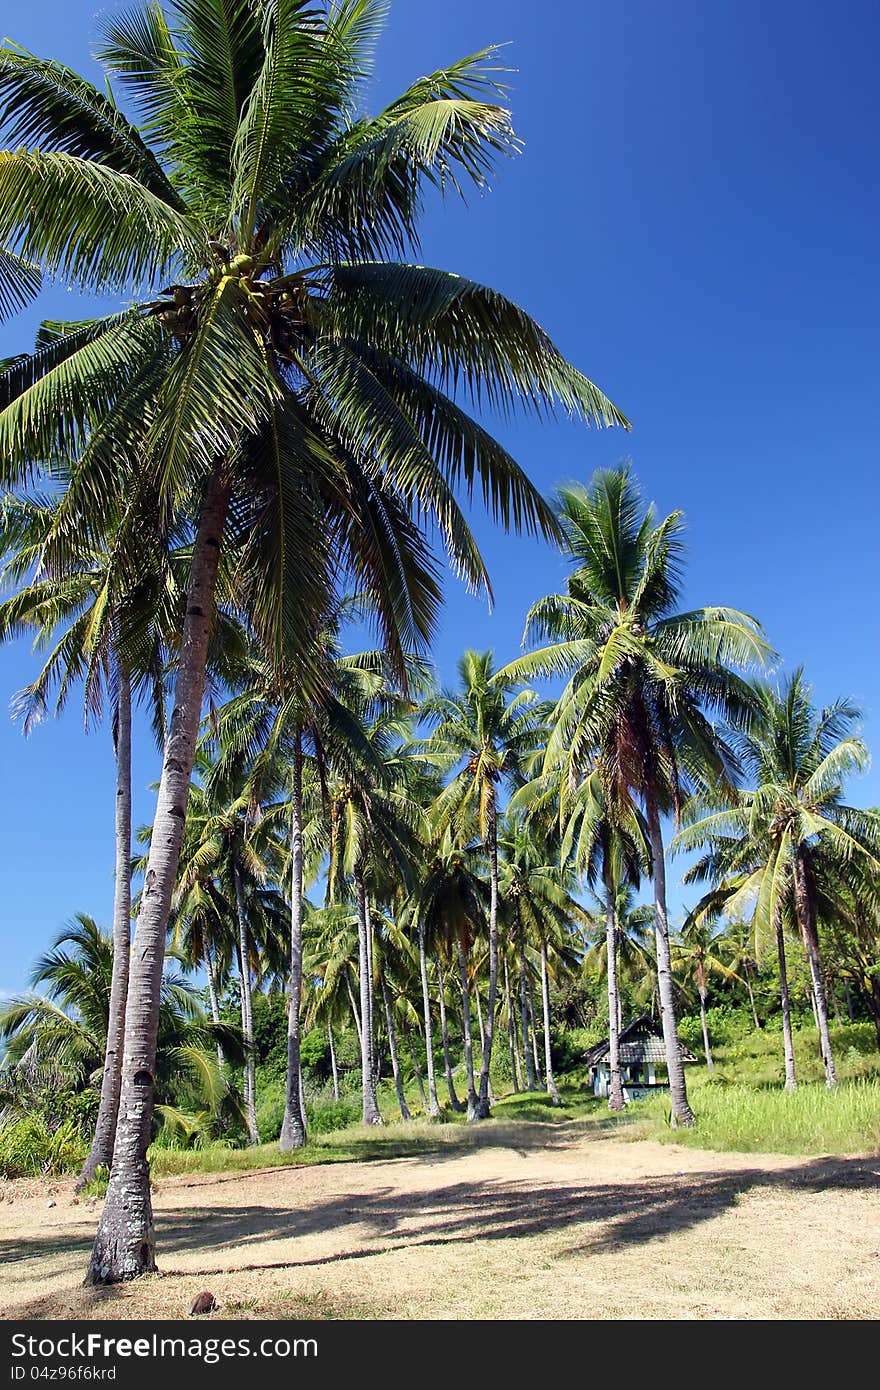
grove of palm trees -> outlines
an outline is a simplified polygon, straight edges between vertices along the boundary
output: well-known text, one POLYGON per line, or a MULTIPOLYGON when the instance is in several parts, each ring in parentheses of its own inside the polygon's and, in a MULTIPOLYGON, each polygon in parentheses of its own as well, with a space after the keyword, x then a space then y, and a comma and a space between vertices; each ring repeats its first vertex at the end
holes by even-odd
MULTIPOLYGON (((27 676, 6 692, 29 754, 54 719, 114 760, 114 803, 92 835, 114 877, 103 903, 72 900, 51 944, 33 937, 31 979, 0 1001, 0 1176, 23 1277, 2 1317, 182 1317, 201 1288, 231 1317, 631 1317, 611 1288, 657 1277, 648 1242, 706 1239, 747 1253, 704 1305, 697 1245, 680 1245, 683 1299, 648 1302, 648 1317, 761 1316, 749 1293, 750 1226, 727 1229, 738 1201, 790 1201, 792 1275, 771 1316, 865 1316, 880 1287, 868 1262, 841 1294, 836 1229, 857 1264, 872 1198, 864 1160, 880 1149, 880 816, 858 780, 870 765, 862 703, 812 677, 810 649, 789 650, 731 579, 721 546, 709 571, 691 562, 701 543, 685 480, 667 479, 675 510, 651 503, 625 366, 606 395, 601 335, 581 363, 501 285, 421 264, 423 243, 464 200, 475 230, 495 184, 515 183, 522 148, 504 50, 487 47, 389 93, 375 50, 403 7, 376 0, 138 0, 95 16, 92 76, 6 40, 0 50, 0 326, 14 348, 0 365, 0 644, 25 656, 27 676), (512 621, 521 641, 475 642, 450 608, 463 591, 512 621), (547 570, 496 574, 496 545, 506 533, 547 570), (74 296, 77 317, 30 319, 55 285, 74 296), (603 1233, 569 1269, 566 1243, 585 1220, 603 1233), (32 1228, 38 1210, 59 1224, 58 1250, 32 1228), (829 1245, 811 1248, 811 1192, 829 1245), (505 442, 518 418, 537 455, 505 442), (446 1291, 428 1293, 427 1243, 446 1291), (569 1292, 554 1307, 553 1270, 569 1292), (556 465, 556 439, 576 441, 556 465)), ((63 817, 40 826, 48 875, 63 817)))

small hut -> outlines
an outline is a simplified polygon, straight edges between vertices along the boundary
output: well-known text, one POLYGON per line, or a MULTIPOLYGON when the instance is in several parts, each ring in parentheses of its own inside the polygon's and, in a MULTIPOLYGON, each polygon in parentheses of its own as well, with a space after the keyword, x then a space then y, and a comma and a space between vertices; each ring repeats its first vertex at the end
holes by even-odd
MULTIPOLYGON (((628 1101, 643 1099, 660 1090, 668 1090, 668 1081, 656 1081, 656 1068, 659 1063, 665 1067, 666 1057, 662 1033, 648 1015, 642 1015, 621 1030, 619 1035, 621 1076, 624 1099, 628 1101)), ((583 1059, 589 1069, 594 1095, 607 1098, 610 1087, 609 1040, 605 1039, 586 1052, 583 1059)), ((697 1058, 680 1042, 681 1057, 684 1062, 694 1062, 697 1058)))

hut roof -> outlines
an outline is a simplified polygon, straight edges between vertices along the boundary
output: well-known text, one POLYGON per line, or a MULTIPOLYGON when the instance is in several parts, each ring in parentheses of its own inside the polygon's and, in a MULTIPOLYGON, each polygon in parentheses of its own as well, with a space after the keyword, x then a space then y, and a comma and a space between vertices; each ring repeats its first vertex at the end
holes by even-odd
MULTIPOLYGON (((666 1057, 662 1034, 652 1022, 648 1015, 642 1015, 622 1029, 619 1036, 621 1065, 630 1065, 651 1062, 665 1063, 666 1057)), ((582 1057, 587 1066, 593 1066, 607 1059, 609 1052, 609 1040, 605 1039, 588 1050, 582 1057)), ((689 1049, 679 1043, 683 1062, 694 1062, 696 1059, 689 1049)))

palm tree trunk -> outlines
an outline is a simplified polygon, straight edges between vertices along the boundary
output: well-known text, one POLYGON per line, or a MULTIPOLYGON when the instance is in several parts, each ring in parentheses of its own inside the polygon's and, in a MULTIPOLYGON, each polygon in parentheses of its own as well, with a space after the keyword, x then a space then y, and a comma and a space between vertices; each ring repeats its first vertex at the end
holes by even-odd
MULTIPOLYGON (((211 950, 207 929, 203 921, 201 928, 202 954, 205 966, 208 988, 209 1004, 212 1021, 216 1027, 220 1021, 220 1016, 215 964, 211 950)), ((222 1047, 218 1041, 216 1048, 218 1066, 222 1068, 224 1061, 222 1047)))
POLYGON ((606 873, 606 957, 609 1024, 609 1056, 610 1084, 608 1100, 609 1109, 619 1112, 625 1109, 620 1062, 620 1008, 617 975, 617 927, 614 883, 610 873, 606 873))
POLYGON ((427 968, 427 958, 424 926, 420 921, 418 929, 419 960, 422 994, 427 1075, 428 1095, 427 1114, 435 1118, 439 1116, 441 1112, 437 1094, 430 1001, 427 968))
POLYGON ((505 955, 503 962, 504 966, 504 1000, 507 1022, 508 1039, 512 1086, 513 1093, 517 1095, 520 1091, 519 1081, 515 1023, 513 1017, 511 992, 508 963, 505 955))
POLYGON ((340 1098, 338 1068, 332 1024, 328 1023, 327 1028, 331 1063, 332 1081, 334 1100, 338 1102, 340 1098))
POLYGON ((519 904, 517 900, 516 909, 517 943, 519 959, 519 978, 520 1014, 523 1054, 525 1063, 527 1091, 532 1092, 536 1089, 535 1067, 530 1047, 529 1036, 529 1019, 524 931, 519 904))
POLYGON ((776 939, 780 984, 780 992, 783 1032, 785 1071, 785 1089, 792 1092, 797 1086, 792 1030, 790 1000, 788 985, 785 941, 782 915, 778 908, 774 914, 774 926, 776 939))
POLYGON ((445 1076, 451 1106, 454 1112, 462 1113, 465 1107, 456 1094, 451 1062, 445 994, 444 979, 439 952, 435 958, 439 990, 439 1005, 445 1076))
POLYGON ((490 1114, 490 1075, 496 1006, 498 965, 498 880, 497 817, 494 787, 490 786, 487 827, 487 834, 490 863, 489 961, 489 977, 486 1019, 483 1037, 478 1103, 476 1118, 485 1120, 490 1114))
POLYGON ((159 1006, 167 927, 182 842, 193 761, 200 722, 209 638, 214 614, 216 579, 223 531, 231 489, 219 464, 215 469, 204 500, 193 549, 175 692, 175 704, 164 748, 163 763, 146 874, 133 946, 126 1010, 122 1083, 111 1173, 86 1280, 94 1285, 119 1282, 155 1270, 155 1246, 147 1153, 152 1127, 159 1006))
POLYGON ((360 1017, 355 998, 350 982, 346 975, 346 985, 351 1009, 358 1039, 359 1048, 362 1053, 363 1047, 363 1035, 360 1017))
POLYGON ((753 988, 751 982, 751 966, 748 962, 744 962, 744 971, 745 981, 756 1031, 760 1030, 761 1026, 756 1010, 753 988))
POLYGON ((707 999, 707 992, 704 987, 700 987, 699 991, 702 1033, 703 1037, 705 1057, 708 1071, 714 1071, 714 1062, 711 1051, 709 1039, 706 1007, 707 999))
POLYGON ((553 1073, 551 1049, 550 1020, 549 977, 547 957, 546 943, 542 938, 541 945, 541 968, 544 1044, 546 1089, 554 1105, 561 1104, 553 1073))
POLYGON ((694 1122, 694 1116, 688 1101, 686 1084, 676 1024, 666 898, 665 861, 659 812, 653 788, 649 788, 646 797, 646 810, 652 858, 655 913, 655 934, 660 1008, 668 1073, 673 1125, 691 1126, 694 1122))
POLYGON ((113 930, 113 952, 106 1049, 98 1113, 92 1144, 76 1184, 77 1192, 93 1179, 98 1167, 111 1168, 122 1080, 123 1047, 131 949, 131 687, 129 673, 120 665, 118 672, 118 695, 114 736, 116 764, 115 823, 115 876, 113 930))
POLYGON ((467 1121, 474 1121, 477 1117, 477 1098, 474 1081, 473 1047, 471 1025, 470 996, 466 955, 463 941, 459 935, 457 946, 459 974, 462 997, 463 1040, 465 1056, 467 1087, 467 1121))
POLYGON ((355 874, 357 902, 360 986, 360 1018, 362 1074, 362 1124, 367 1125, 377 1125, 383 1122, 378 1105, 373 1065, 373 1041, 370 1023, 371 1015, 371 1003, 370 998, 372 986, 369 964, 369 946, 368 942, 369 922, 362 865, 358 865, 355 874))
POLYGON ((536 1081, 536 1087, 541 1087, 543 1083, 540 1066, 537 1039, 537 1032, 535 1020, 534 1003, 530 979, 527 984, 528 1021, 530 1030, 531 1050, 534 1073, 536 1081))
POLYGON ((407 1105, 398 1058, 396 1038, 391 1007, 389 999, 384 968, 380 963, 379 974, 390 1053, 393 1077, 401 1116, 403 1120, 409 1120, 411 1116, 407 1105))
POLYGON ((373 936, 372 916, 369 896, 365 891, 364 900, 366 960, 368 989, 367 994, 368 1016, 368 1030, 374 1087, 378 1085, 380 1066, 375 1019, 375 992, 373 936))
POLYGON ((814 905, 801 853, 796 851, 794 863, 795 895, 797 917, 807 951, 813 988, 820 1041, 826 1077, 826 1087, 836 1087, 837 1081, 829 1029, 826 999, 823 985, 820 952, 814 905))
POLYGON ((291 796, 291 916, 290 963, 285 1110, 279 1142, 280 1152, 286 1152, 300 1148, 305 1144, 307 1135, 306 1117, 301 1100, 301 1012, 303 965, 302 931, 303 861, 302 787, 303 755, 301 731, 297 730, 294 749, 291 796))
POLYGON ((252 996, 246 916, 240 878, 237 868, 233 865, 233 879, 236 907, 238 931, 237 953, 241 990, 241 1004, 242 1026, 245 1054, 244 1087, 245 1110, 249 1145, 256 1145, 260 1143, 256 1117, 255 1068, 252 996))
POLYGON ((420 1066, 408 1023, 404 1017, 404 1034, 409 1048, 422 1106, 424 1113, 428 1114, 427 1100, 422 1071, 420 1066))

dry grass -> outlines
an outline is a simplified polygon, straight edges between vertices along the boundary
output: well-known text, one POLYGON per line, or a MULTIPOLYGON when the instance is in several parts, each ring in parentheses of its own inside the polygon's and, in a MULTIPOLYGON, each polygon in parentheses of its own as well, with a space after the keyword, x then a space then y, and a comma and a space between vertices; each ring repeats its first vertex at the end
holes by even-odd
POLYGON ((3 1317, 180 1317, 195 1292, 209 1287, 218 1299, 221 1317, 508 1318, 865 1318, 875 1316, 880 1296, 880 1163, 875 1159, 797 1159, 776 1155, 710 1153, 651 1142, 623 1142, 612 1128, 574 1120, 552 1125, 491 1123, 475 1131, 443 1126, 442 1150, 424 1156, 339 1165, 173 1176, 159 1180, 155 1201, 162 1274, 101 1294, 79 1287, 97 1212, 89 1203, 73 1204, 71 1184, 54 1183, 56 1206, 47 1211, 48 1190, 8 1183, 0 1211, 0 1257, 4 1262, 0 1307, 3 1317))

